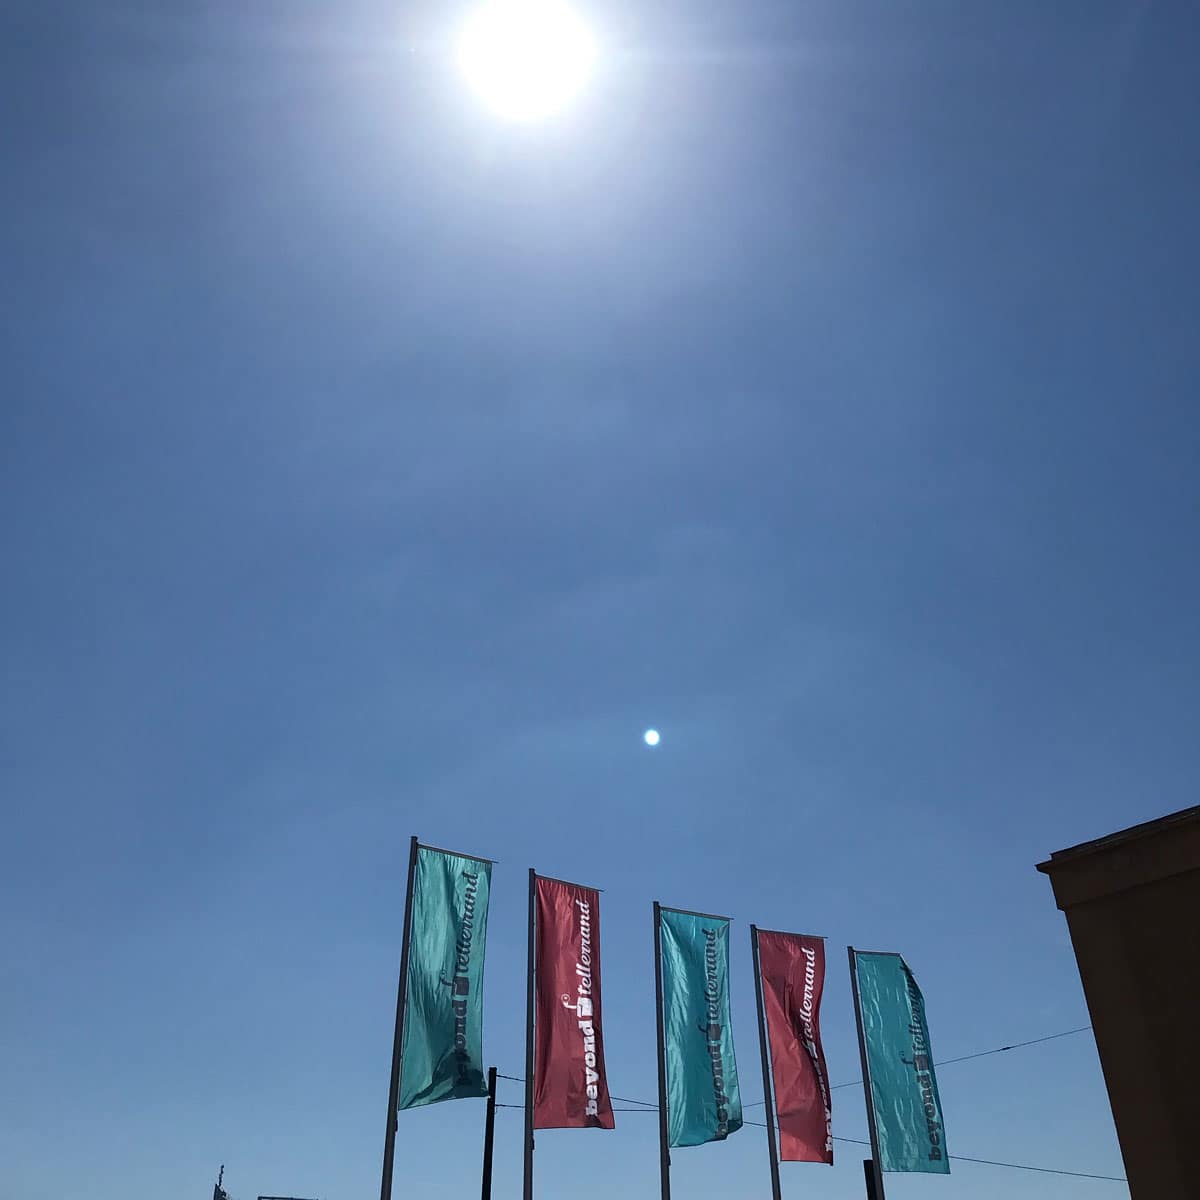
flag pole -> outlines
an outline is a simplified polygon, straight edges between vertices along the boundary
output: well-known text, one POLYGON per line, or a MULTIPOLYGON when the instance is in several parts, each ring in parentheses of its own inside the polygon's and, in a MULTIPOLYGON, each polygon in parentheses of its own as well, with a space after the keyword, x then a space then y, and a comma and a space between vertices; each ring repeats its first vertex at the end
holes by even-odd
POLYGON ((865 1182, 866 1196, 866 1200, 876 1200, 875 1185, 874 1164, 872 1159, 864 1159, 863 1163, 865 1182))
POLYGON ((751 924, 752 957, 755 982, 758 1027, 760 1044, 764 1099, 773 1200, 781 1200, 781 1189, 775 1115, 769 1058, 768 1036, 764 1008, 764 1000, 759 949, 759 932, 756 925, 751 924))
POLYGON ((670 1200, 670 1168, 668 1106, 665 1050, 665 1033, 661 933, 661 904, 654 900, 653 909, 654 953, 655 963, 657 1057, 661 1200, 670 1200))
POLYGON ((381 1185, 381 1200, 391 1200, 395 1142, 402 1063, 403 1031, 407 999, 407 982, 411 935, 413 893, 418 852, 418 839, 414 835, 410 840, 410 851, 406 889, 405 910, 390 1080, 387 1119, 381 1185))
POLYGON ((851 946, 847 948, 859 1045, 872 1157, 870 1171, 874 1186, 874 1195, 868 1200, 885 1200, 873 1090, 867 1051, 859 990, 855 949, 851 946))
POLYGON ((482 1185, 481 1200, 491 1200, 492 1186, 494 1137, 496 1106, 497 1080, 497 1068, 493 1066, 488 1069, 488 1094, 486 1110, 482 1174, 482 1185))
POLYGON ((532 867, 529 871, 527 971, 526 1008, 525 1109, 524 1118, 523 1200, 533 1200, 533 1167, 534 1133, 533 1127, 535 1056, 534 1031, 535 1013, 536 923, 536 873, 532 867))

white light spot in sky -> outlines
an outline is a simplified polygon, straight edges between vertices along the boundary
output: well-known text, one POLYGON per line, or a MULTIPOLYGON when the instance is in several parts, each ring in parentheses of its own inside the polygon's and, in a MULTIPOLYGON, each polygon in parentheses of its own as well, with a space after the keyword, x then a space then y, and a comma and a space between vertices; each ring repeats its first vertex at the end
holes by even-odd
POLYGON ((524 121, 547 117, 565 106, 584 85, 592 71, 595 50, 590 31, 562 0, 488 0, 470 16, 463 30, 459 46, 459 66, 468 83, 498 115, 508 120, 524 121))

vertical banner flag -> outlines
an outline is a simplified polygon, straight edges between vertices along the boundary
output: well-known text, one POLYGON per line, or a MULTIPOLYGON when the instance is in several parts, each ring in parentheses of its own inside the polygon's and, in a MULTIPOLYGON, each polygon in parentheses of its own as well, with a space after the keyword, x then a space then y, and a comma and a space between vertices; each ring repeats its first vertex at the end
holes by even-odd
POLYGON ((491 866, 488 862, 420 846, 417 856, 410 921, 410 940, 399 1109, 405 1109, 449 1099, 486 1096, 488 1091, 482 1060, 482 990, 491 866))
POLYGON ((891 1172, 950 1173, 942 1115, 922 994, 906 963, 899 954, 856 952, 854 957, 870 1082, 869 1103, 873 1103, 878 1135, 881 1170, 891 1172))
POLYGON ((820 938, 758 930, 758 951, 782 1161, 833 1163, 830 1091, 820 1032, 820 1009, 825 973, 824 943, 820 938))
POLYGON ((729 978, 729 920, 662 908, 660 921, 663 986, 663 1007, 670 1147, 691 1146, 725 1138, 742 1127, 742 1111, 730 1021, 729 978))
POLYGON ((601 1003, 599 892, 539 875, 535 880, 536 902, 536 1046, 534 1128, 615 1128, 604 1063, 601 1003))

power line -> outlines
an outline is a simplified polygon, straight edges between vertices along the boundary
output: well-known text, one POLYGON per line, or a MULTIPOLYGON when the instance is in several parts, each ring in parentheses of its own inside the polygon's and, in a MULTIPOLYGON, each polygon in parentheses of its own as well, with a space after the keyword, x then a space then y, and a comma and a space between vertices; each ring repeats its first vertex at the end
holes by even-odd
MULTIPOLYGON (((959 1155, 949 1155, 950 1160, 965 1161, 980 1164, 1074 1177, 1127 1183, 1126 1178, 1033 1166, 1026 1164, 1016 1164, 959 1155)), ((834 1136, 833 1141, 862 1146, 870 1147, 869 1141, 834 1136)), ((765 1123, 753 1121, 745 1121, 742 1123, 762 1128, 767 1128, 765 1123)))
POLYGON ((935 1065, 948 1065, 1046 1042, 1088 1031, 1093 1027, 1089 1024, 1084 1026, 1059 1033, 1004 1046, 994 1049, 975 1053, 954 1058, 935 1065))
MULTIPOLYGON (((622 1097, 610 1094, 610 1099, 624 1103, 640 1105, 645 1106, 646 1110, 651 1111, 657 1111, 657 1104, 633 1098, 622 1097)), ((498 1072, 496 1077, 520 1083, 525 1083, 524 1078, 503 1074, 498 1072)), ((617 1111, 639 1111, 641 1110, 619 1110, 617 1111)))
MULTIPOLYGON (((1090 1024, 1080 1027, 1054 1034, 992 1049, 940 1061, 934 1064, 937 1067, 958 1063, 1050 1041, 1085 1032, 1091 1029, 1090 1024)), ((833 1085, 829 1090, 836 1090, 861 1085, 863 1081, 859 1080, 833 1085)), ((744 1106, 748 1108, 762 1105, 764 1101, 757 1101, 744 1106)))
POLYGON ((1128 1180, 1124 1177, 1120 1177, 1069 1171, 1032 1166, 1024 1164, 1013 1164, 956 1155, 949 1155, 952 1160, 1019 1169, 1036 1172, 1090 1179, 1119 1182, 1127 1184, 1128 1180))
MULTIPOLYGON (((653 1114, 656 1110, 651 1108, 622 1108, 619 1107, 610 1109, 613 1112, 653 1114)), ((525 1105, 501 1103, 497 1102, 496 1108, 503 1108, 523 1110, 525 1105)))
MULTIPOLYGON (((950 1160, 1071 1177, 1127 1183, 1125 1177, 1120 1177, 1019 1164, 959 1155, 949 1155, 950 1160)), ((1090 1024, 1038 1038, 945 1060, 934 1065, 945 1066, 1071 1036, 1091 1030, 1090 1024)), ((650 1102, 611 1095, 612 1100, 643 1107, 614 1109, 613 1112, 655 1112, 659 1106, 650 1102)), ((834 1136, 833 1141, 869 1147, 870 1142, 834 1136)), ((498 1078, 520 1083, 525 1082, 524 1078, 498 1073, 498 1078)), ((831 1090, 860 1085, 862 1080, 835 1085, 831 1090)), ((765 1123, 746 1120, 742 1123, 762 1128, 769 1128, 765 1123)), ((496 1104, 500 1108, 522 1109, 524 1105, 496 1104)), ((764 1101, 756 1101, 744 1107, 760 1106, 764 1101)))
MULTIPOLYGON (((1047 1042, 1086 1032, 1092 1028, 1090 1024, 1058 1033, 940 1061, 934 1064, 938 1067, 955 1064, 1047 1042)), ((612 1096, 611 1099, 627 1103, 642 1105, 652 1109, 657 1109, 657 1104, 642 1100, 616 1096, 612 1096)), ((831 1086, 832 1091, 860 1085, 864 1082, 860 1079, 831 1086)), ((499 1073, 497 1077, 516 1082, 524 1082, 523 1078, 499 1073)), ((764 1101, 756 1101, 744 1106, 748 1108, 762 1105, 764 1101)))

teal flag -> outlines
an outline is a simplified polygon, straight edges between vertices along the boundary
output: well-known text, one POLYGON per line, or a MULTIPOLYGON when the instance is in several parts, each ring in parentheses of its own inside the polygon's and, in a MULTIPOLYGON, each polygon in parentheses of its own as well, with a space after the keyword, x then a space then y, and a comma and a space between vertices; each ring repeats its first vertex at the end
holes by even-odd
POLYGON ((742 1111, 730 1021, 729 976, 729 920, 703 917, 663 908, 660 913, 664 1027, 668 1093, 669 1145, 692 1146, 725 1138, 742 1127, 742 1111))
POLYGON ((482 1056, 482 993, 491 863, 422 847, 418 851, 413 891, 399 1106, 400 1110, 450 1099, 488 1095, 482 1056))
POLYGON ((855 964, 882 1170, 892 1172, 950 1173, 949 1160, 922 994, 905 961, 897 954, 855 953, 855 964))

